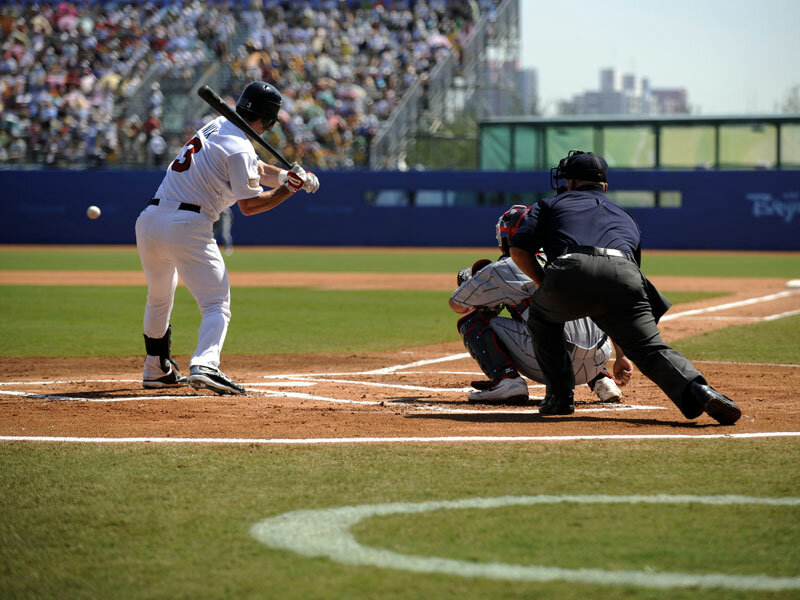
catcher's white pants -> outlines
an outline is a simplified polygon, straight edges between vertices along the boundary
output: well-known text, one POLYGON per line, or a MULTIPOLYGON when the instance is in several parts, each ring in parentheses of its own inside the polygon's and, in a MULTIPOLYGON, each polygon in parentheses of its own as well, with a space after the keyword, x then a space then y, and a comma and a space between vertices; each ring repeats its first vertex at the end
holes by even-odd
POLYGON ((225 264, 214 237, 210 218, 203 213, 179 210, 177 202, 161 200, 159 206, 148 206, 139 216, 136 223, 137 245, 148 288, 143 325, 145 336, 159 338, 165 334, 168 326, 179 276, 193 296, 202 314, 197 345, 189 365, 202 365, 218 368, 230 318, 230 286, 225 264))
MULTIPOLYGON (((611 355, 611 343, 601 330, 588 318, 565 322, 565 335, 572 360, 576 384, 588 383, 601 372, 611 355)), ((494 317, 490 323, 492 329, 507 348, 516 367, 525 376, 540 383, 544 383, 544 376, 534 353, 531 335, 524 323, 507 317, 494 317)))

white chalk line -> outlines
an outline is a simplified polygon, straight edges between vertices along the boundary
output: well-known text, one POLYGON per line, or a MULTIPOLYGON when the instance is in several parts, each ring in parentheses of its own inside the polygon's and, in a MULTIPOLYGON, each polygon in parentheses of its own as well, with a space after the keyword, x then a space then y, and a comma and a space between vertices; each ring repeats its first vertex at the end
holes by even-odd
MULTIPOLYGON (((307 373, 272 375, 265 375, 264 378, 274 380, 273 384, 277 386, 292 387, 310 386, 317 382, 338 383, 342 384, 392 388, 411 391, 467 393, 473 388, 437 388, 396 384, 335 379, 329 378, 336 376, 391 375, 402 371, 408 374, 407 370, 415 367, 454 361, 469 358, 469 353, 460 353, 431 359, 425 359, 366 371, 327 373, 307 373)), ((0 395, 22 396, 33 399, 98 403, 191 398, 213 398, 217 395, 168 396, 143 396, 108 398, 64 396, 10 391, 0 389, 0 395)), ((793 295, 794 291, 784 291, 755 298, 687 311, 663 317, 662 321, 690 316, 758 303, 793 295)), ((333 398, 300 393, 274 392, 267 390, 259 390, 264 396, 304 399, 335 403, 372 405, 381 404, 381 401, 361 401, 333 398)), ((74 381, 64 380, 33 382, 0 382, 0 386, 23 385, 41 385, 91 383, 137 383, 141 380, 129 380, 100 379, 74 381)), ((430 406, 424 407, 408 404, 413 409, 464 412, 464 410, 430 406)), ((768 316, 762 320, 772 320, 795 314, 800 314, 800 310, 768 316)), ((246 384, 251 392, 254 386, 263 386, 267 384, 259 383, 246 384)), ((629 405, 616 405, 616 409, 635 409, 629 405)), ((735 363, 745 365, 762 363, 735 363)), ((441 374, 454 374, 444 370, 441 374)), ((543 387, 534 383, 531 387, 543 387)), ((584 410, 605 410, 601 408, 584 410)))
POLYGON ((722 361, 706 360, 693 360, 692 363, 697 364, 733 365, 747 367, 758 367, 762 366, 775 367, 784 367, 793 369, 800 368, 800 364, 786 363, 774 363, 752 362, 722 361))
POLYGON ((666 315, 661 318, 662 323, 664 321, 711 312, 715 312, 732 308, 751 305, 791 296, 795 293, 788 290, 776 293, 770 294, 764 296, 726 303, 703 308, 685 311, 670 315, 666 315))
POLYGON ((183 444, 308 445, 370 444, 444 443, 551 442, 592 441, 633 441, 678 440, 744 439, 763 438, 789 438, 800 437, 799 432, 765 432, 714 434, 632 434, 537 436, 477 436, 359 437, 337 438, 224 438, 146 437, 91 437, 69 436, 24 436, 18 435, 0 436, 0 441, 11 442, 43 442, 115 444, 126 443, 183 444))
MULTIPOLYGON (((404 401, 378 400, 354 400, 330 397, 280 390, 259 390, 260 395, 265 397, 309 400, 340 404, 349 404, 373 406, 382 405, 399 408, 405 408, 421 412, 434 412, 451 414, 537 414, 539 409, 504 409, 500 410, 490 409, 463 409, 433 404, 418 404, 404 401)), ((5 395, 52 401, 102 403, 133 402, 146 400, 220 398, 217 394, 206 396, 193 395, 173 396, 143 396, 103 398, 64 396, 5 390, 0 390, 0 395, 5 395)), ((634 405, 619 403, 607 403, 586 408, 579 408, 578 412, 594 412, 652 410, 666 410, 660 406, 634 405)), ((458 388, 443 388, 438 391, 465 391, 458 388)))
POLYGON ((777 314, 768 316, 763 318, 764 321, 769 321, 776 320, 782 318, 796 315, 800 314, 800 309, 795 310, 777 314))
POLYGON ((377 516, 418 514, 438 510, 490 509, 512 506, 573 503, 578 504, 702 504, 716 506, 742 505, 800 507, 800 498, 763 498, 732 495, 722 496, 664 495, 649 496, 569 495, 508 496, 493 498, 472 498, 456 500, 346 506, 314 510, 296 510, 265 519, 252 526, 250 532, 255 539, 272 548, 287 550, 306 557, 323 557, 347 565, 375 567, 429 574, 434 573, 473 578, 478 577, 504 580, 538 582, 562 581, 598 585, 627 585, 662 589, 694 587, 740 590, 771 591, 800 589, 800 577, 776 577, 764 575, 743 575, 719 573, 692 573, 626 570, 610 570, 591 568, 572 569, 546 566, 497 563, 483 563, 438 557, 410 555, 361 545, 351 532, 352 527, 364 519, 377 516))

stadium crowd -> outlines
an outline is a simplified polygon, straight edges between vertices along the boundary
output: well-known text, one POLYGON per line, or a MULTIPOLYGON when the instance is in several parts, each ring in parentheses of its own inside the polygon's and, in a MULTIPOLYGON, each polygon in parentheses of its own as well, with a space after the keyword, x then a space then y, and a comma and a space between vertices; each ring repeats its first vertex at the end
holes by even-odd
POLYGON ((387 119, 410 85, 427 74, 443 54, 457 52, 482 11, 492 11, 498 0, 394 0, 321 0, 313 1, 249 0, 242 2, 167 1, 134 3, 85 1, 42 3, 6 3, 0 6, 0 111, 0 163, 81 166, 124 164, 163 164, 164 157, 174 154, 199 123, 186 121, 184 131, 165 136, 162 125, 166 99, 157 80, 181 79, 192 82, 217 60, 229 75, 223 93, 233 101, 247 81, 270 80, 283 94, 284 106, 272 135, 290 156, 315 167, 351 167, 367 164, 369 143, 381 121, 387 119), (143 114, 126 114, 126 106, 155 68, 158 77, 148 88, 143 114), (245 41, 235 47, 231 42, 238 35, 245 41))

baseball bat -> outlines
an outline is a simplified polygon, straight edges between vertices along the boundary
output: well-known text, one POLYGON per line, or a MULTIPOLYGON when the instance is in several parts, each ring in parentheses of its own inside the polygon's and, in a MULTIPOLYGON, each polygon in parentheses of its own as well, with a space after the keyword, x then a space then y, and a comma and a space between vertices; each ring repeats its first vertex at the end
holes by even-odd
POLYGON ((251 138, 252 140, 260 145, 269 152, 287 169, 291 169, 292 165, 280 152, 267 142, 261 138, 251 126, 226 103, 224 102, 216 92, 206 85, 202 85, 198 91, 198 95, 214 109, 251 138))

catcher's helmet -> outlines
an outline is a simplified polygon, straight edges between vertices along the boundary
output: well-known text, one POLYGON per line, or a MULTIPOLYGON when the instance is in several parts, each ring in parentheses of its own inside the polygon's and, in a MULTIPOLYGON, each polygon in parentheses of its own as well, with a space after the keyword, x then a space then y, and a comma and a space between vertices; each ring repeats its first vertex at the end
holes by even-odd
POLYGON ((510 251, 509 248, 509 240, 518 230, 523 219, 531 209, 531 206, 525 205, 514 205, 501 215, 496 225, 496 237, 498 246, 502 248, 503 255, 508 255, 510 251))
POLYGON ((242 92, 236 104, 236 112, 247 121, 251 122, 260 119, 265 130, 271 129, 277 120, 278 114, 282 104, 282 97, 276 88, 270 84, 262 81, 249 83, 242 92))
POLYGON ((557 167, 551 168, 550 173, 550 180, 552 189, 558 190, 558 179, 573 179, 596 182, 607 182, 607 175, 608 165, 603 157, 591 152, 586 152, 579 150, 570 150, 567 156, 560 161, 557 167))

